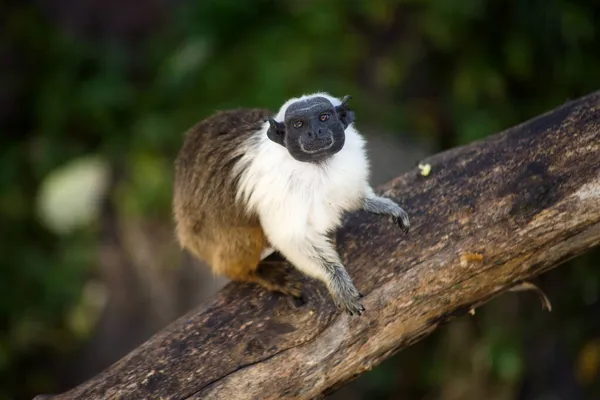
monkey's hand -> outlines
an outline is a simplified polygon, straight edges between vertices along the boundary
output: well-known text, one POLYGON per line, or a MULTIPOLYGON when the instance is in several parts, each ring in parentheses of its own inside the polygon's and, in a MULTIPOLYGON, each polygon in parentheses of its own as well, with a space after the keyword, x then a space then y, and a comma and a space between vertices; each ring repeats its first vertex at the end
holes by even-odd
POLYGON ((392 200, 384 197, 376 196, 372 191, 365 198, 363 202, 363 210, 374 214, 383 215, 391 215, 395 223, 399 225, 402 230, 406 235, 410 228, 410 223, 408 215, 399 205, 392 200))
POLYGON ((351 315, 361 315, 365 309, 360 300, 362 296, 355 287, 349 275, 343 265, 339 264, 333 264, 329 267, 331 274, 330 280, 326 283, 333 299, 333 300, 337 307, 346 311, 351 315))

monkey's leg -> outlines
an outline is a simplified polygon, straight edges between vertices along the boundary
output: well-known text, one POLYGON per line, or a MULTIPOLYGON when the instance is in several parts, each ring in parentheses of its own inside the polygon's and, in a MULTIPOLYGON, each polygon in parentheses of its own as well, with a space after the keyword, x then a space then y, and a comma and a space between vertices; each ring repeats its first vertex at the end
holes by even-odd
POLYGON ((217 248, 213 256, 212 265, 215 273, 224 274, 232 280, 237 281, 256 283, 268 290, 299 297, 301 293, 301 286, 286 267, 285 259, 277 259, 272 255, 261 261, 261 254, 266 244, 263 232, 260 228, 238 228, 230 230, 227 234, 227 240, 217 248))
POLYGON ((395 223, 399 225, 404 233, 408 232, 410 228, 410 223, 408 215, 397 203, 390 199, 378 196, 377 196, 370 187, 363 202, 362 209, 373 214, 384 215, 391 215, 395 223))
POLYGON ((307 235, 298 236, 294 239, 289 237, 279 241, 275 238, 274 245, 293 266, 305 274, 321 281, 326 285, 336 305, 352 315, 359 315, 365 310, 360 301, 361 295, 355 287, 351 278, 344 267, 334 247, 325 235, 307 235))

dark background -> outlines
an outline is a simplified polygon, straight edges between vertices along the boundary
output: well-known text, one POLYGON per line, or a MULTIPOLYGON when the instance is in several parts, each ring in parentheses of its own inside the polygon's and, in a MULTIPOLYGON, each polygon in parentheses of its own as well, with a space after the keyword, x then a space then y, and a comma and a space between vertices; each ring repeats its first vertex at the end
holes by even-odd
MULTIPOLYGON (((422 156, 493 134, 600 88, 600 2, 593 0, 459 0, 329 0, 245 1, 223 0, 47 0, 29 1, 3 0, 0 11, 0 399, 24 399, 68 389, 100 371, 218 289, 224 283, 196 265, 176 246, 170 209, 173 160, 187 127, 218 109, 241 106, 277 108, 286 98, 321 89, 340 97, 351 93, 359 127, 367 136, 374 165, 374 185, 415 167, 422 156)), ((339 399, 600 399, 600 253, 596 250, 540 277, 537 283, 548 293, 555 311, 543 313, 535 293, 507 294, 478 310, 475 316, 457 319, 428 338, 393 357, 331 397, 339 399)))

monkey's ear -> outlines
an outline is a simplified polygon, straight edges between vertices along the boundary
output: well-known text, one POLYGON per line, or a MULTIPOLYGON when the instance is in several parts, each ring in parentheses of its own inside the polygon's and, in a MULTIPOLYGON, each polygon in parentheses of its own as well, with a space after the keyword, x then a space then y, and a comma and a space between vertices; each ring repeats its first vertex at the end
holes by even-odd
POLYGON ((345 129, 355 120, 355 115, 354 111, 350 110, 348 105, 348 101, 352 97, 348 95, 342 99, 342 103, 338 106, 334 107, 340 121, 345 129))
POLYGON ((277 121, 270 116, 268 119, 270 126, 267 132, 267 135, 270 140, 283 146, 285 146, 284 142, 285 130, 285 123, 277 121))

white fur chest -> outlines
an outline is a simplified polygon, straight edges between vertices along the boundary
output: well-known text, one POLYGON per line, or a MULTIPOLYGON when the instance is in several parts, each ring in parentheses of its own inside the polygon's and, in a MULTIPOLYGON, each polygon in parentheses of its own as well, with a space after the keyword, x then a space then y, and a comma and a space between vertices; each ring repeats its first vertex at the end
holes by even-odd
POLYGON ((338 227, 344 212, 360 208, 365 192, 368 187, 369 167, 364 148, 364 139, 351 125, 346 131, 345 146, 324 165, 300 162, 292 158, 284 147, 272 142, 263 134, 238 164, 242 171, 238 194, 239 199, 245 202, 250 212, 256 212, 269 239, 273 236, 294 238, 326 233, 338 227))

